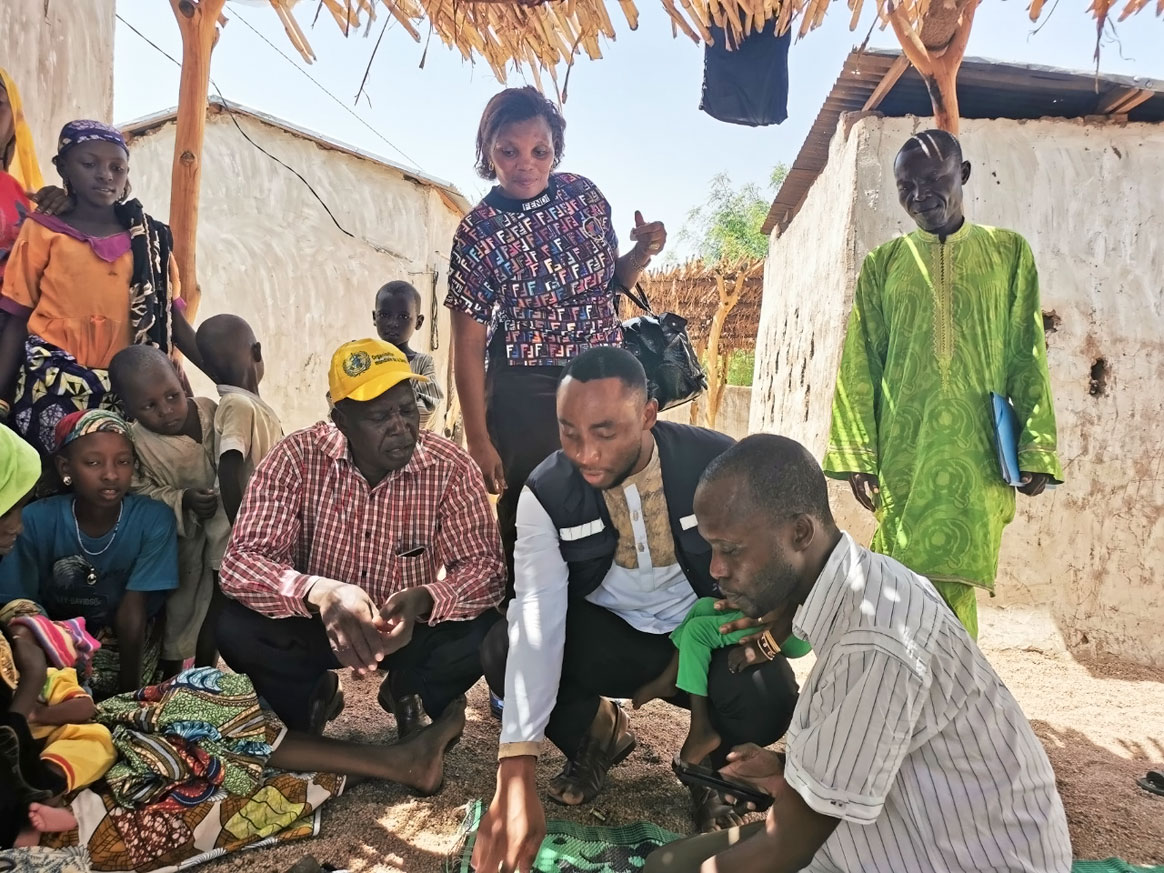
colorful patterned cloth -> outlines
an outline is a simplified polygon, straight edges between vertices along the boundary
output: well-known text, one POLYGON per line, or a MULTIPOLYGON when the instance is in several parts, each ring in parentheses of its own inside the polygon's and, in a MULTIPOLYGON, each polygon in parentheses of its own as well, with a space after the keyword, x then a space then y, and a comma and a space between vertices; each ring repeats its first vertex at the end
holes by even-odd
POLYGON ((101 141, 111 143, 120 147, 128 154, 128 147, 124 138, 120 131, 109 125, 93 120, 75 120, 67 123, 63 126, 58 139, 57 156, 62 157, 71 148, 84 142, 101 141))
POLYGON ((112 731, 119 759, 105 776, 111 794, 123 808, 149 807, 156 811, 178 811, 227 796, 248 796, 260 786, 266 761, 286 730, 271 713, 260 708, 251 681, 244 675, 222 673, 214 668, 196 668, 182 673, 168 681, 103 701, 97 719, 112 731))
MULTIPOLYGON (((254 789, 244 796, 224 796, 189 807, 169 809, 155 805, 129 810, 120 807, 108 791, 83 790, 72 802, 71 810, 78 820, 78 829, 64 834, 44 835, 42 845, 54 847, 83 847, 89 853, 91 870, 97 873, 174 873, 237 851, 265 847, 318 835, 320 826, 320 806, 343 791, 345 778, 329 774, 296 774, 268 771, 254 789)), ((54 869, 27 868, 30 873, 58 873, 54 869)), ((25 868, 17 867, 15 873, 24 873, 25 868)), ((261 865, 261 854, 254 859, 261 865)), ((59 873, 77 873, 70 869, 59 873)))
POLYGON ((524 202, 505 197, 497 187, 463 219, 454 237, 446 306, 489 326, 490 345, 513 366, 562 366, 589 347, 623 344, 612 289, 619 246, 608 201, 591 181, 575 174, 561 173, 551 176, 549 188, 540 196, 524 202))
POLYGON ((1041 313, 1037 273, 1030 247, 1018 233, 966 223, 943 243, 930 233, 915 231, 878 247, 866 257, 857 285, 836 388, 829 445, 823 464, 826 474, 841 479, 856 471, 879 476, 878 527, 871 546, 932 580, 993 589, 1002 532, 1015 513, 1015 490, 1002 481, 997 460, 989 396, 992 391, 1012 399, 1022 430, 1018 452, 1020 469, 1063 479, 1056 449, 1056 430, 1041 313))
POLYGON ((60 421, 54 433, 57 452, 61 452, 64 448, 77 439, 91 434, 105 432, 118 434, 133 442, 133 435, 127 422, 117 413, 99 409, 91 409, 68 414, 60 421))

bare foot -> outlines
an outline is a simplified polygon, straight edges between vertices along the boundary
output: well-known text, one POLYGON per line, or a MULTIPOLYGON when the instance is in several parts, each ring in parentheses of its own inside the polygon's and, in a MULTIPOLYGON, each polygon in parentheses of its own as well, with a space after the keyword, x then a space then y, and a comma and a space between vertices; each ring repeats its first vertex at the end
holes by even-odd
POLYGON ((52 833, 69 831, 77 827, 79 823, 69 809, 49 806, 39 803, 31 803, 29 806, 28 817, 32 826, 42 833, 52 833))
POLYGON ((676 652, 669 664, 659 676, 643 685, 634 695, 632 699, 632 707, 637 710, 651 700, 656 699, 666 699, 674 696, 679 692, 676 684, 678 676, 678 653, 676 652))
POLYGON ((692 718, 691 726, 680 751, 680 758, 684 761, 691 764, 700 764, 703 760, 721 746, 722 739, 709 722, 692 718))
POLYGON ((443 783, 445 754, 460 740, 465 724, 466 698, 462 696, 451 703, 440 717, 427 727, 411 735, 395 747, 406 752, 416 762, 409 768, 408 777, 402 781, 422 796, 430 796, 440 791, 443 783))

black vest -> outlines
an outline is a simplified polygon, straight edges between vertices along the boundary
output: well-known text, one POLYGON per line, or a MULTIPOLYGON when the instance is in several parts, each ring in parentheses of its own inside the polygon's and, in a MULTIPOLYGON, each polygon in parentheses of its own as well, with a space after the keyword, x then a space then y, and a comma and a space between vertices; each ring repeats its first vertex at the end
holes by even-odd
MULTIPOLYGON (((612 566, 618 542, 618 531, 613 527, 602 493, 588 484, 560 449, 544 461, 533 471, 526 483, 552 520, 558 532, 561 553, 569 568, 569 590, 572 597, 585 597, 599 587, 612 566)), ((693 589, 699 597, 718 596, 718 589, 709 571, 711 548, 694 525, 693 497, 700 478, 709 462, 735 443, 723 433, 659 420, 652 431, 659 456, 670 525, 678 561, 693 589)))

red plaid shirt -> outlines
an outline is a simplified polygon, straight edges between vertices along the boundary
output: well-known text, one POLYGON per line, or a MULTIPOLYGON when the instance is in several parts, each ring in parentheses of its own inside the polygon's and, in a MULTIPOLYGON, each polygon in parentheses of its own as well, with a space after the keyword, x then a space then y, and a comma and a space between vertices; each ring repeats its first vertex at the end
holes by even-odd
POLYGON ((360 585, 380 605, 396 592, 424 585, 435 601, 428 623, 472 619, 503 600, 505 567, 497 526, 480 474, 471 458, 453 443, 430 432, 423 432, 410 462, 372 488, 351 461, 345 437, 331 423, 322 422, 291 435, 276 445, 258 466, 250 482, 221 569, 221 587, 228 596, 273 619, 309 615, 304 598, 318 577, 360 585), (419 556, 405 558, 402 554, 418 548, 425 550, 419 556))

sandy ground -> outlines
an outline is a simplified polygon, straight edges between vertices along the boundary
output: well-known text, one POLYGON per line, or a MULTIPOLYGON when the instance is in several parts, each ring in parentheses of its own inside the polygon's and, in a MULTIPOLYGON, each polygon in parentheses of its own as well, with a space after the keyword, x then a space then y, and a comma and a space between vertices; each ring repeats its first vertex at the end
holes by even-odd
MULTIPOLYGON (((1139 790, 1134 781, 1147 770, 1164 766, 1164 673, 1117 662, 1080 661, 1068 654, 1056 631, 1037 615, 1019 609, 982 609, 983 650, 1021 704, 1050 755, 1068 815, 1076 858, 1095 859, 1117 856, 1136 864, 1164 864, 1164 799, 1139 790)), ((321 835, 315 839, 226 858, 201 868, 208 873, 285 871, 307 852, 324 862, 359 873, 435 873, 451 848, 468 799, 492 797, 498 726, 489 715, 485 687, 480 683, 470 694, 469 718, 463 742, 450 754, 444 791, 434 798, 420 800, 391 785, 365 783, 324 807, 321 835)), ((667 764, 686 732, 687 714, 656 701, 631 717, 640 742, 632 757, 612 772, 606 790, 591 806, 569 810, 549 804, 548 815, 594 824, 620 824, 645 818, 678 833, 690 829, 687 793, 674 779, 667 764)), ((329 734, 372 742, 390 742, 396 737, 392 721, 375 703, 376 682, 345 679, 347 710, 329 729, 329 734)), ((542 785, 562 766, 556 753, 544 756, 539 772, 542 785)), ((811 665, 809 658, 797 664, 802 676, 811 665)))

